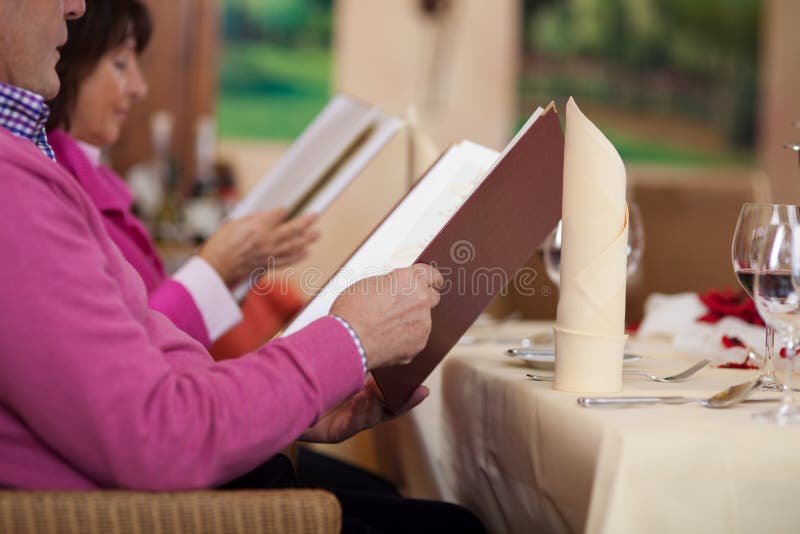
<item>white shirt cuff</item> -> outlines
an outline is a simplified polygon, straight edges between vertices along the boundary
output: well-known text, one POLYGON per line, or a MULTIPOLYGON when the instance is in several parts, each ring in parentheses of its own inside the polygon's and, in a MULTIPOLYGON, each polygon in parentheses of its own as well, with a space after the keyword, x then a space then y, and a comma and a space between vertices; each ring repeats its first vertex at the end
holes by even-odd
POLYGON ((185 287, 192 297, 200 312, 205 324, 210 340, 214 341, 242 320, 243 316, 235 298, 217 272, 203 259, 197 256, 193 256, 173 275, 172 279, 185 287))

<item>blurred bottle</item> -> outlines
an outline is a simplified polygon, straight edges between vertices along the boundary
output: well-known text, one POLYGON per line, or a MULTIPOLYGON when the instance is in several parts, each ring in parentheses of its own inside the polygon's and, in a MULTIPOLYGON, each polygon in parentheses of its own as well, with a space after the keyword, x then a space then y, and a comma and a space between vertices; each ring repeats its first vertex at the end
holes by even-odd
POLYGON ((230 212, 237 202, 239 198, 234 171, 232 166, 227 161, 217 161, 215 165, 216 174, 218 181, 218 193, 223 206, 223 211, 226 216, 230 212))
POLYGON ((214 164, 216 157, 216 122, 213 117, 208 115, 199 118, 196 127, 195 151, 197 164, 196 169, 197 174, 195 182, 207 190, 215 189, 216 185, 216 180, 214 164))
POLYGON ((163 110, 153 113, 150 123, 151 136, 154 152, 154 157, 152 165, 158 178, 158 182, 162 195, 162 201, 156 224, 156 237, 163 241, 175 241, 179 242, 185 240, 185 234, 182 230, 182 201, 179 186, 180 169, 172 150, 172 142, 174 130, 175 119, 172 113, 163 110))
POLYGON ((152 159, 132 166, 127 172, 126 181, 134 196, 134 211, 154 235, 157 240, 175 239, 175 226, 179 221, 179 200, 176 195, 177 175, 177 166, 171 152, 171 142, 174 126, 174 116, 166 111, 157 111, 150 118, 150 135, 154 155, 152 159))
POLYGON ((216 171, 215 163, 216 155, 216 122, 212 116, 204 116, 199 119, 196 128, 195 152, 196 156, 196 176, 193 183, 191 195, 185 204, 183 213, 184 217, 184 228, 187 233, 194 241, 199 243, 205 241, 219 226, 224 216, 224 208, 220 193, 220 184, 216 171))

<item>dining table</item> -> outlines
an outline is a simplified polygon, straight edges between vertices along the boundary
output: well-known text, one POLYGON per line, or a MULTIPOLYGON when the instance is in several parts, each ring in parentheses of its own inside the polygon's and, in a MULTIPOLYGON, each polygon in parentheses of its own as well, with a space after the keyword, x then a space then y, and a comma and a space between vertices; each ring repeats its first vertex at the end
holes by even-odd
MULTIPOLYGON (((553 323, 540 321, 478 321, 425 382, 432 393, 418 408, 380 429, 381 454, 394 456, 406 496, 441 499, 463 505, 477 514, 491 533, 694 533, 800 532, 800 425, 778 426, 755 421, 752 414, 776 406, 777 393, 756 392, 749 401, 724 409, 711 409, 697 403, 619 408, 584 408, 576 400, 588 394, 556 391, 552 382, 530 381, 528 373, 551 376, 554 371, 506 355, 507 348, 544 341, 551 335, 553 323)), ((705 398, 731 385, 757 379, 758 370, 720 368, 713 363, 682 382, 658 383, 641 376, 625 375, 621 395, 705 398)), ((655 375, 669 375, 684 369, 698 359, 674 350, 669 340, 631 336, 626 351, 642 358, 625 364, 625 369, 645 371, 655 375)))

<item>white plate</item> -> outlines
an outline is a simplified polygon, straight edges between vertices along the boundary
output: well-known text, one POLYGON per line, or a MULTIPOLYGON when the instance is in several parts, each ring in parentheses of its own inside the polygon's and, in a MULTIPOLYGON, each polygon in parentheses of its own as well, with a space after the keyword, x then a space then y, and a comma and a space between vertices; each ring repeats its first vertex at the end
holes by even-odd
MULTIPOLYGON (((505 350, 505 354, 508 356, 518 360, 523 361, 529 366, 540 369, 554 369, 555 363, 555 357, 553 349, 540 349, 517 348, 505 350)), ((626 353, 623 357, 623 363, 628 363, 640 360, 642 356, 626 353)))

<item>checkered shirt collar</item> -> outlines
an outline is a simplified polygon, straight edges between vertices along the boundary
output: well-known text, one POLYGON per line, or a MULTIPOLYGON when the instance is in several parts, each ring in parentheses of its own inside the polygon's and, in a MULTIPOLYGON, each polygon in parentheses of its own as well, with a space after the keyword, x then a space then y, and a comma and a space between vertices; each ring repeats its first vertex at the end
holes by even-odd
POLYGON ((49 109, 42 97, 34 93, 18 87, 0 83, 0 126, 15 135, 33 142, 50 160, 55 160, 54 153, 47 140, 45 125, 49 115, 49 109))

